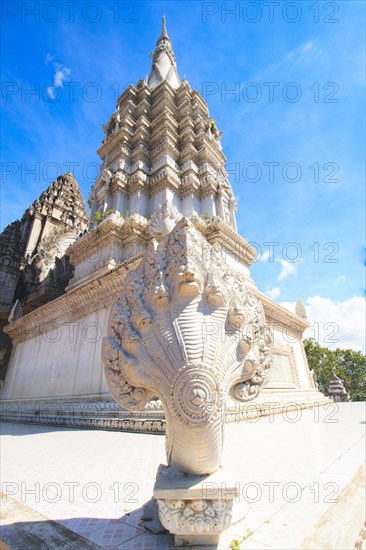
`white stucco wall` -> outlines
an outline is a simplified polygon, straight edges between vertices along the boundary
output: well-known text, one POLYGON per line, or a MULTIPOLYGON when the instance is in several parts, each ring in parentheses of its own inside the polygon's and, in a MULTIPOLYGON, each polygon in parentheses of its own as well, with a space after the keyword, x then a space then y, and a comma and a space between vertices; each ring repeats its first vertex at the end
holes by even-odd
MULTIPOLYGON (((100 397, 108 400, 111 396, 106 383, 101 355, 102 340, 107 333, 107 326, 110 309, 104 309, 84 317, 80 320, 63 324, 49 325, 47 330, 37 331, 32 338, 14 345, 3 389, 0 395, 1 399, 90 398, 100 397)), ((283 372, 279 372, 269 380, 267 390, 285 391, 289 389, 304 391, 312 389, 302 348, 301 340, 276 327, 273 332, 275 341, 275 353, 290 357, 291 369, 286 368, 283 372)))
POLYGON ((102 341, 107 332, 107 324, 109 313, 108 308, 89 315, 78 321, 52 326, 24 342, 18 343, 14 347, 1 396, 2 399, 36 398, 44 398, 51 397, 64 398, 98 395, 106 397, 110 395, 105 379, 101 354, 102 341))

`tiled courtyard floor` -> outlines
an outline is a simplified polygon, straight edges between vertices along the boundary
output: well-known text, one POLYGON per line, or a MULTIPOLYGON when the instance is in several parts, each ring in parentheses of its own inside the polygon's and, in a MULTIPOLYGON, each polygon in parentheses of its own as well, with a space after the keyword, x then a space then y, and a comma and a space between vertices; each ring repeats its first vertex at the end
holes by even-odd
MULTIPOLYGON (((169 534, 152 535, 140 524, 143 505, 150 500, 158 465, 165 462, 165 436, 101 431, 68 429, 8 423, 2 425, 1 448, 1 489, 12 498, 2 504, 5 513, 1 523, 1 538, 11 550, 31 550, 41 548, 93 548, 133 550, 167 549, 173 547, 173 539, 169 534), (34 546, 22 543, 21 522, 40 526, 51 519, 68 529, 57 534, 62 537, 68 530, 83 537, 62 543, 58 538, 42 546, 34 531, 34 546)), ((363 506, 360 467, 365 457, 365 403, 345 403, 325 408, 295 412, 227 425, 225 435, 224 458, 225 469, 235 478, 240 493, 231 528, 221 537, 219 548, 229 548, 232 540, 238 540, 242 549, 282 549, 311 548, 317 537, 329 537, 329 548, 335 548, 331 540, 338 525, 345 533, 353 522, 361 528, 363 506), (337 521, 338 513, 348 524, 344 525, 337 521), (351 514, 348 518, 341 506, 351 514)), ((345 549, 353 548, 358 533, 345 549)))

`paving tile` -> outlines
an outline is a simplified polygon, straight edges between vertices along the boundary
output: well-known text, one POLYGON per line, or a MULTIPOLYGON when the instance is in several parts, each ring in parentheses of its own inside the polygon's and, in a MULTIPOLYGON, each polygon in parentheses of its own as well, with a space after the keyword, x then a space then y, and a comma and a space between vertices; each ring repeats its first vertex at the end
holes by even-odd
POLYGON ((240 542, 240 547, 241 549, 254 550, 282 550, 281 547, 278 547, 266 544, 251 537, 244 542, 240 542))
POLYGON ((148 531, 141 525, 143 510, 143 508, 139 508, 139 509, 129 512, 125 514, 119 518, 120 521, 127 524, 138 528, 144 531, 148 531))
POLYGON ((108 526, 111 520, 107 519, 95 518, 72 518, 74 519, 64 520, 57 521, 72 531, 84 537, 89 539, 92 533, 97 530, 104 527, 108 526))
POLYGON ((124 550, 170 550, 174 548, 174 538, 171 534, 163 535, 142 534, 128 541, 117 546, 117 549, 124 550))
MULTIPOLYGON (((22 501, 21 481, 30 489, 38 482, 42 491, 47 483, 60 484, 62 497, 55 503, 48 502, 46 497, 36 500, 27 494, 25 504, 83 536, 95 538, 95 543, 106 548, 121 547, 125 550, 132 548, 165 548, 170 544, 168 536, 147 534, 140 522, 142 507, 151 498, 158 464, 165 463, 165 438, 146 434, 56 428, 30 425, 3 424, 1 440, 1 466, 2 488, 7 481, 13 484, 11 491, 14 499, 22 501), (85 498, 85 488, 88 483, 99 484, 101 495, 94 503, 85 498), (67 482, 76 483, 74 498, 70 500, 67 486, 67 482), (131 490, 135 488, 135 494, 131 496, 131 490)), ((250 543, 264 547, 292 549, 329 506, 325 499, 331 489, 324 489, 328 483, 336 482, 341 490, 350 480, 364 456, 362 445, 364 404, 360 403, 348 403, 339 409, 338 423, 315 422, 314 411, 302 411, 300 422, 293 424, 286 422, 282 415, 276 415, 271 424, 266 417, 255 423, 237 423, 226 426, 223 463, 238 484, 241 496, 239 507, 244 508, 243 492, 247 484, 257 484, 261 491, 259 500, 251 504, 245 514, 239 513, 239 521, 232 526, 228 535, 234 538, 244 537, 249 529, 254 534, 240 544, 242 549, 251 549, 250 543), (299 503, 287 503, 282 494, 284 486, 295 481, 303 489, 299 503), (276 498, 271 502, 267 483, 279 483, 275 493, 276 498), (320 498, 318 503, 314 503, 314 493, 310 488, 315 483, 319 484, 320 498), (292 535, 288 535, 286 524, 291 526, 292 535)), ((48 486, 48 501, 55 495, 55 490, 48 486)))
POLYGON ((93 531, 90 535, 85 538, 97 544, 106 550, 111 549, 128 541, 139 535, 144 533, 142 530, 124 523, 117 520, 110 520, 106 525, 93 531))

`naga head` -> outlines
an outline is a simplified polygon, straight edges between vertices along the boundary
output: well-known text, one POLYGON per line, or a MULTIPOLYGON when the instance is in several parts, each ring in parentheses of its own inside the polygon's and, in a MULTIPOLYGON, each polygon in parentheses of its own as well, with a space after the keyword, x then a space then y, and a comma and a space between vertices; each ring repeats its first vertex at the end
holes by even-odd
POLYGON ((208 304, 215 307, 223 306, 226 301, 225 293, 223 287, 211 271, 208 274, 206 286, 206 295, 208 304))
POLYGON ((239 330, 243 325, 246 319, 245 314, 245 309, 243 305, 238 303, 234 297, 231 301, 227 319, 230 327, 235 330, 239 330))
POLYGON ((272 336, 267 327, 262 305, 251 289, 246 277, 221 257, 219 245, 211 246, 187 219, 181 219, 171 232, 150 243, 145 255, 138 267, 129 273, 121 290, 121 298, 112 310, 109 322, 108 337, 104 339, 103 356, 107 381, 116 400, 125 408, 142 408, 154 394, 161 399, 166 418, 166 447, 168 463, 187 473, 202 475, 215 472, 221 465, 225 403, 229 395, 234 400, 245 402, 256 397, 265 382, 271 362, 272 336))
POLYGON ((197 296, 200 294, 202 287, 202 277, 198 270, 191 261, 188 265, 181 265, 178 270, 176 275, 175 286, 176 293, 179 297, 186 298, 192 298, 197 296))
POLYGON ((166 309, 169 305, 170 301, 170 292, 165 286, 161 285, 156 287, 155 288, 151 298, 152 304, 153 307, 158 310, 166 309))
POLYGON ((153 321, 152 316, 149 312, 140 305, 135 305, 132 311, 131 316, 131 321, 141 335, 144 335, 151 327, 153 321))

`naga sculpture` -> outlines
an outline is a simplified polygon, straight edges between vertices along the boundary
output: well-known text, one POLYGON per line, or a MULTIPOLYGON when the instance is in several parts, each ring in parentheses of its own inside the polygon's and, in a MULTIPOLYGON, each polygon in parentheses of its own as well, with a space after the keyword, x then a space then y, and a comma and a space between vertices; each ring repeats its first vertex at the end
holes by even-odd
MULTIPOLYGON (((166 418, 166 450, 168 466, 172 466, 187 474, 202 476, 216 472, 221 467, 225 403, 228 395, 235 400, 245 402, 257 396, 269 370, 272 351, 272 335, 266 324, 262 305, 251 289, 247 277, 227 261, 219 244, 210 245, 190 220, 183 218, 177 223, 165 205, 161 214, 154 216, 150 222, 151 241, 139 266, 127 274, 118 303, 112 308, 108 328, 108 336, 103 343, 103 356, 107 381, 114 397, 122 407, 132 410, 142 409, 153 396, 158 396, 162 403, 166 418)), ((163 503, 159 508, 161 516, 164 511, 163 503)))

